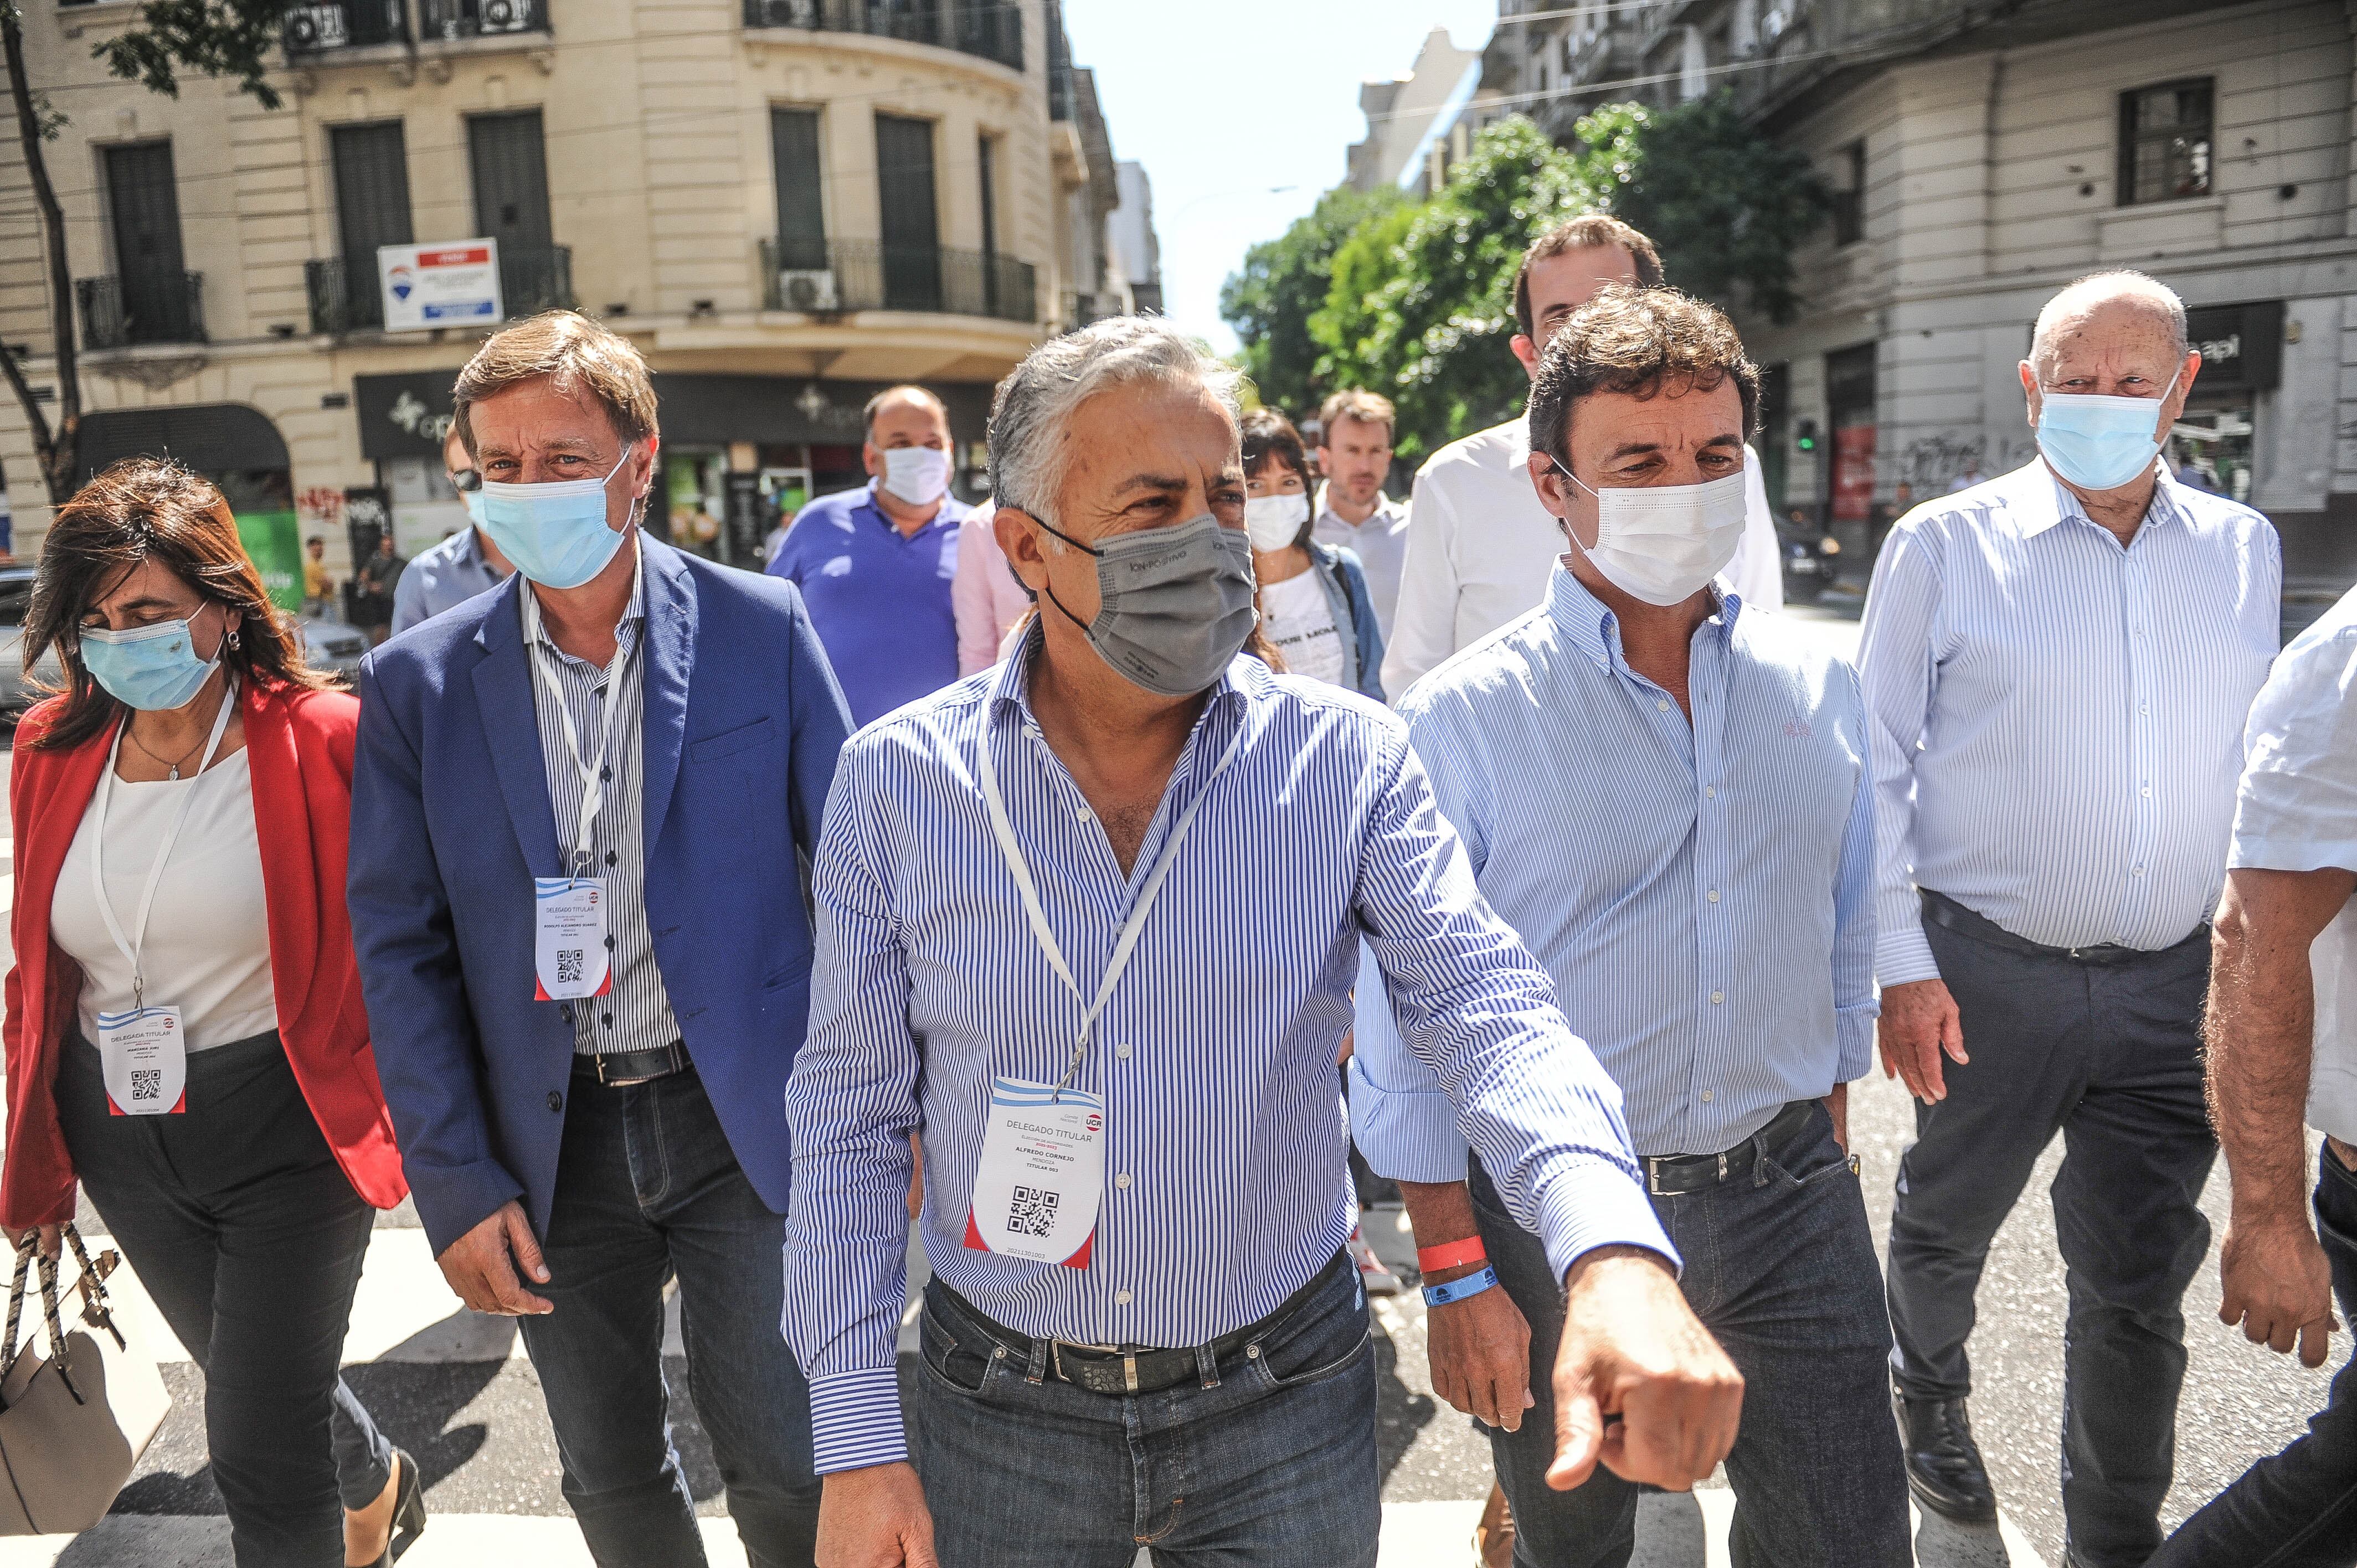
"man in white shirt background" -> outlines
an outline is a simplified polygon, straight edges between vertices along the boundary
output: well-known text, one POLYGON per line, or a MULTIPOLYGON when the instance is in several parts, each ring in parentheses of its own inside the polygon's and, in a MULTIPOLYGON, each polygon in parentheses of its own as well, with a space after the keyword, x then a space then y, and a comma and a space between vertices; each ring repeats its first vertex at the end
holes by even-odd
MULTIPOLYGON (((2217 912, 2205 1029, 2210 1106, 2231 1175, 2232 1208, 2221 1257, 2222 1321, 2240 1325, 2252 1341, 2318 1368, 2327 1358, 2336 1297, 2344 1315, 2357 1313, 2357 923, 2347 911, 2357 880, 2357 713, 2345 698, 2357 673, 2357 592, 2352 592, 2283 651, 2251 712, 2225 892, 2217 912), (2309 1219, 2304 1121, 2323 1131, 2309 1219)), ((2150 1568, 2320 1568, 2357 1561, 2357 1365, 2344 1365, 2308 1434, 2253 1467, 2185 1523, 2150 1561, 2150 1568)))
POLYGON ((1351 549, 1360 559, 1380 625, 1387 640, 1392 631, 1406 548, 1409 509, 1384 492, 1394 454, 1395 410, 1390 400, 1365 391, 1341 391, 1329 395, 1320 408, 1318 466, 1324 478, 1312 535, 1318 543, 1351 549))
MULTIPOLYGON (((1394 700, 1451 655, 1540 606, 1562 545, 1558 523, 1540 501, 1528 474, 1529 446, 1526 419, 1521 417, 1452 443, 1435 453, 1419 470, 1413 489, 1397 607, 1388 626, 1383 686, 1394 700)), ((1591 214, 1562 222, 1534 241, 1525 253, 1514 289, 1518 331, 1509 345, 1527 371, 1534 374, 1544 349, 1561 323, 1608 283, 1658 286, 1664 281, 1658 252, 1645 234, 1616 218, 1591 214)), ((1775 610, 1782 605, 1781 550, 1756 455, 1747 450, 1747 525, 1742 545, 1725 575, 1747 607, 1775 610)))
POLYGON ((1879 1039, 1885 1063, 1918 1098, 1916 1143, 1902 1156, 1887 1271, 1910 1487, 1927 1507, 1957 1519, 1989 1519, 1996 1503, 1965 1415, 1974 1295, 1991 1240, 2058 1131, 2069 1149, 2052 1198, 2069 1287, 2061 1470, 2069 1561, 2084 1568, 2140 1566, 2161 1541, 2157 1511, 2171 1483, 2176 1407, 2186 1363, 2180 1299, 2207 1250, 2208 1226, 2196 1204, 2217 1150, 2204 1110, 2199 1031, 2211 951, 2205 923, 2223 883, 2245 715, 2277 649, 2281 562, 2275 529, 2249 508, 2178 485, 2158 456, 2199 371, 2178 295, 2143 274, 2112 272, 2080 280, 2046 304, 2020 371, 2040 456, 2010 475, 1913 510, 1897 522, 1877 563, 1864 617, 1860 662, 1878 783, 1879 1039))

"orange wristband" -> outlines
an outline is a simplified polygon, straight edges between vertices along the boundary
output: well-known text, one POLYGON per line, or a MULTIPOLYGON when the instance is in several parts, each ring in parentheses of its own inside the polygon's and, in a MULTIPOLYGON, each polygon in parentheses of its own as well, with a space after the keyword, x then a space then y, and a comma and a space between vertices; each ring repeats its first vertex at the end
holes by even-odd
POLYGON ((1478 1234, 1459 1240, 1419 1250, 1417 1255, 1418 1269, 1426 1273, 1488 1261, 1483 1239, 1478 1234))

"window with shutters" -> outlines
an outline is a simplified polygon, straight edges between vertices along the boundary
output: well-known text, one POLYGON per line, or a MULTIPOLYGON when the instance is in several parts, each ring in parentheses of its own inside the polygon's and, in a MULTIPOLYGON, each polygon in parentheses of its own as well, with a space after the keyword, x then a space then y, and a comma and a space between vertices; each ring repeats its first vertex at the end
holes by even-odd
POLYGON ((770 124, 777 216, 778 267, 787 270, 815 270, 828 267, 819 113, 814 110, 773 108, 770 124))
POLYGON ((934 124, 929 121, 878 113, 876 123, 886 309, 932 311, 942 309, 942 287, 935 180, 934 124))
POLYGON ((508 316, 520 317, 572 304, 569 250, 554 242, 541 113, 535 110, 474 115, 467 121, 478 235, 497 240, 501 288, 508 316))
POLYGON ((382 318, 377 252, 381 246, 409 244, 414 241, 402 123, 395 121, 330 127, 330 161, 334 178, 340 265, 339 294, 346 326, 381 326, 382 318))
POLYGON ((172 146, 168 140, 113 145, 103 148, 109 213, 118 283, 121 341, 135 343, 192 341, 200 335, 194 281, 185 268, 172 146))

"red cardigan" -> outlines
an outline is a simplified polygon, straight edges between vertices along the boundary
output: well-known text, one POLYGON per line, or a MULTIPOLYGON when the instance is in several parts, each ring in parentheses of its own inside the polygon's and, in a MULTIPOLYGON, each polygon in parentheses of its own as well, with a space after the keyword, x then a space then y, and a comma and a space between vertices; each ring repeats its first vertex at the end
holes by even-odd
MULTIPOLYGON (((345 896, 357 699, 350 694, 248 683, 242 700, 263 872, 278 1028, 303 1095, 358 1196, 380 1209, 398 1204, 407 1191, 371 1049, 345 896)), ((72 1219, 76 1177, 52 1099, 61 1047, 75 1031, 82 972, 51 939, 48 916, 62 864, 106 765, 111 730, 69 751, 37 750, 27 744, 59 714, 60 698, 28 713, 18 729, 9 796, 15 829, 15 904, 9 919, 16 960, 5 977, 6 1138, 0 1167, 0 1223, 13 1230, 72 1219)))

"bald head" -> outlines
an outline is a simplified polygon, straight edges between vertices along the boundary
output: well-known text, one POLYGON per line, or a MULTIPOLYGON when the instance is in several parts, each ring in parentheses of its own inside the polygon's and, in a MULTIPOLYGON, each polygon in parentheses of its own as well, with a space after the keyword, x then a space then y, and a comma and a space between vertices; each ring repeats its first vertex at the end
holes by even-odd
POLYGON ((2075 349, 2083 350, 2098 341, 2125 345, 2130 340, 2174 363, 2182 360, 2188 351, 2186 312, 2181 299, 2173 290, 2140 272, 2123 270, 2093 274, 2074 282, 2048 301, 2037 317, 2029 359, 2041 379, 2050 379, 2055 367, 2075 349))
POLYGON ((936 421, 945 434, 949 424, 945 403, 931 391, 912 383, 887 388, 870 399, 864 411, 865 424, 871 443, 881 445, 877 439, 879 421, 899 425, 913 416, 918 422, 936 421))

